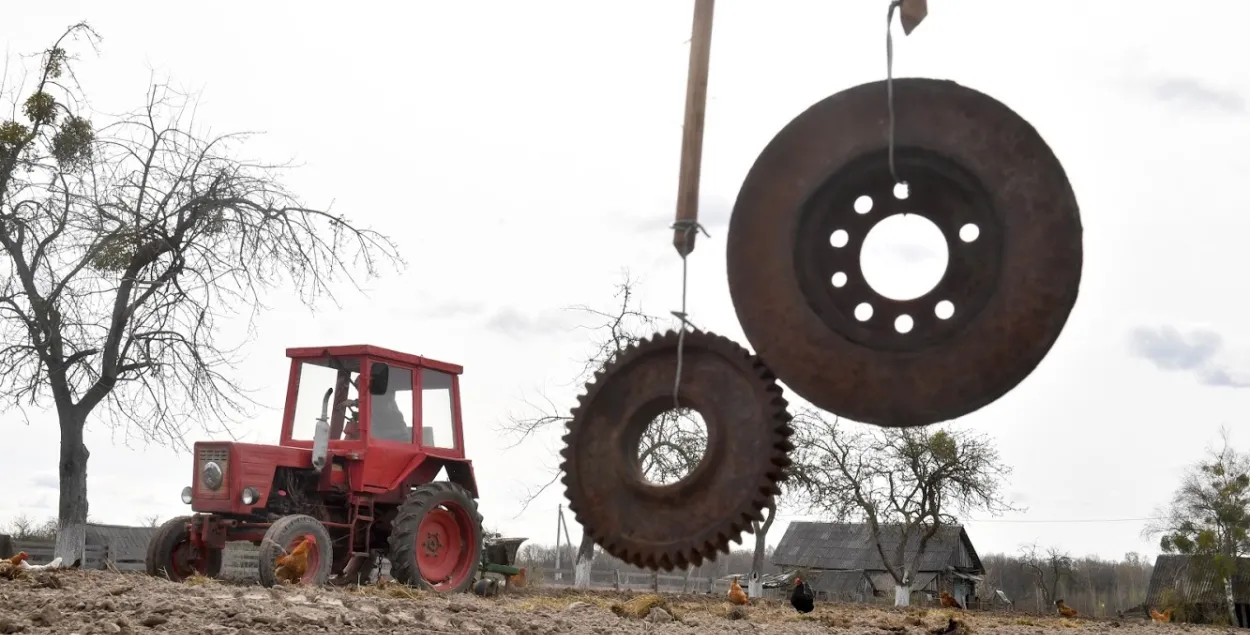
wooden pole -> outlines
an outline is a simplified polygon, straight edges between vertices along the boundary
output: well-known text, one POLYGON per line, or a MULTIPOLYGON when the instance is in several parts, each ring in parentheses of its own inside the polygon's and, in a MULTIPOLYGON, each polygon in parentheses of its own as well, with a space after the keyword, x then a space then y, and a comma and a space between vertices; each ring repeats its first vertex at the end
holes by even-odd
POLYGON ((710 58, 711 35, 713 20, 714 0, 695 0, 692 34, 690 42, 690 51, 677 200, 675 230, 673 244, 683 258, 693 251, 696 231, 692 229, 698 218, 699 186, 710 58))

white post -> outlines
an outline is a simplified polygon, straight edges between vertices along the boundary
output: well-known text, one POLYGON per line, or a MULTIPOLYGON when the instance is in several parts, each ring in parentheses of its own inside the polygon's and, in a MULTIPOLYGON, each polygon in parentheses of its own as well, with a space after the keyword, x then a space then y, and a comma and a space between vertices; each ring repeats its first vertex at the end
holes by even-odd
POLYGON ((561 562, 561 526, 563 521, 562 508, 562 504, 558 506, 557 523, 557 535, 555 551, 554 580, 562 580, 562 573, 560 572, 561 562))

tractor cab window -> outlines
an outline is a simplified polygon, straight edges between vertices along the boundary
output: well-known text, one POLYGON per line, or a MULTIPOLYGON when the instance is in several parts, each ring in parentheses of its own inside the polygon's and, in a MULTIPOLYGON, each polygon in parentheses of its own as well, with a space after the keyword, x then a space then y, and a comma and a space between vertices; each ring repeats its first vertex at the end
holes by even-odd
MULTIPOLYGON (((409 443, 413 443, 413 381, 412 370, 390 366, 389 370, 386 391, 382 394, 371 394, 371 416, 370 435, 372 439, 381 439, 409 443)), ((381 362, 372 362, 375 366, 381 362)))
POLYGON ((292 431, 292 440, 312 441, 317 420, 322 415, 322 403, 327 391, 332 390, 328 411, 330 430, 330 439, 354 438, 357 433, 358 385, 360 365, 358 360, 337 358, 304 361, 300 365, 295 410, 292 431))
POLYGON ((429 369, 422 369, 421 401, 422 419, 422 445, 429 447, 447 449, 456 449, 456 442, 454 434, 454 418, 452 392, 452 375, 429 369))

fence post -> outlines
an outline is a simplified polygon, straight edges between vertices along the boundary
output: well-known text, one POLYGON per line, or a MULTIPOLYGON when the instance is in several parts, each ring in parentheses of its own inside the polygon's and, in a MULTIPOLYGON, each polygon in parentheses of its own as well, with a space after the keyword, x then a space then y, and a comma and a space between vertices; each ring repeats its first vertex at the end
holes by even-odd
POLYGON ((620 569, 613 569, 613 589, 616 591, 620 591, 621 582, 620 577, 620 569))

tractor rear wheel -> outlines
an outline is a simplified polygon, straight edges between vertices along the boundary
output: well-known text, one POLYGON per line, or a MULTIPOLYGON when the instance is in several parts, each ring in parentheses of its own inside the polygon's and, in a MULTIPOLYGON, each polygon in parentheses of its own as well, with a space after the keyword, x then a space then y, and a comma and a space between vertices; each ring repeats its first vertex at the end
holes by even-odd
POLYGON ((190 516, 180 516, 169 520, 160 526, 150 540, 145 557, 146 574, 156 577, 166 578, 174 582, 181 582, 197 574, 213 578, 219 576, 222 566, 222 549, 208 549, 201 552, 192 545, 190 538, 190 516))
POLYGON ((443 593, 454 593, 468 590, 472 584, 481 559, 483 536, 481 515, 477 512, 477 503, 465 488, 451 482, 436 482, 417 487, 399 509, 395 519, 391 522, 390 547, 391 576, 398 582, 443 593))
POLYGON ((322 522, 311 516, 299 514, 280 518, 269 527, 261 543, 257 559, 259 579, 262 586, 271 587, 279 582, 277 559, 289 554, 301 543, 307 540, 313 543, 297 567, 302 565, 302 571, 295 570, 300 575, 298 584, 324 585, 329 577, 333 562, 333 544, 328 530, 322 522))

